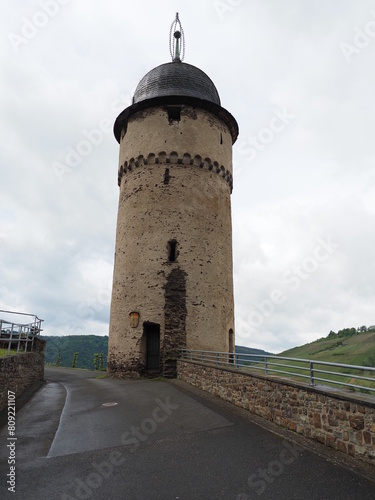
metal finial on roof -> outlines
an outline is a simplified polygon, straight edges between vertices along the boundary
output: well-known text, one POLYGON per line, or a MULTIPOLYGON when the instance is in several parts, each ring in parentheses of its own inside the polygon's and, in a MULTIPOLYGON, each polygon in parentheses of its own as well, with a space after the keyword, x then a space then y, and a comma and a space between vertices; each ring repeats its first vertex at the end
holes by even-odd
POLYGON ((178 12, 177 11, 175 19, 172 24, 170 30, 170 38, 169 40, 170 54, 173 62, 179 62, 183 61, 185 54, 185 38, 183 29, 180 21, 178 12))

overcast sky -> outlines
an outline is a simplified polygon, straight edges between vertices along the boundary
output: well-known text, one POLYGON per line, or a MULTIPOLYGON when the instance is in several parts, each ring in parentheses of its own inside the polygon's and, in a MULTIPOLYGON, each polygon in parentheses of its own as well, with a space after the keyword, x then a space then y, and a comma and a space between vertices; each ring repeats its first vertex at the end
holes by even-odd
POLYGON ((31 312, 44 319, 44 335, 90 334, 108 335, 118 196, 117 173, 119 148, 111 129, 118 114, 128 106, 137 83, 152 68, 169 60, 169 28, 178 9, 186 38, 186 61, 204 70, 216 84, 223 106, 236 116, 241 133, 234 147, 234 189, 232 194, 236 343, 276 352, 309 342, 345 327, 375 324, 375 140, 375 0, 227 0, 151 1, 26 0, 7 6, 2 2, 1 25, 0 138, 0 309, 31 312))

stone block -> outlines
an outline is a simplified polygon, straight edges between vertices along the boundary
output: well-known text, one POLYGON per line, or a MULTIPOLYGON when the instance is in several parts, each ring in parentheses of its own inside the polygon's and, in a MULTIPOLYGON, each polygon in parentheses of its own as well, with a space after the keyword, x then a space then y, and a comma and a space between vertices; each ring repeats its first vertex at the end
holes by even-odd
POLYGON ((331 416, 329 416, 328 419, 328 424, 332 427, 336 427, 338 424, 337 419, 331 416))
POLYGON ((355 433, 356 439, 357 444, 362 445, 363 445, 364 439, 363 441, 363 436, 362 432, 359 431, 355 433))
POLYGON ((290 422, 288 426, 288 429, 295 432, 297 429, 297 423, 295 422, 290 422))
POLYGON ((327 436, 326 434, 326 443, 325 443, 327 446, 334 447, 335 443, 335 438, 332 434, 328 434, 327 436))
POLYGON ((360 446, 356 446, 355 449, 355 456, 358 458, 362 458, 366 456, 367 455, 367 451, 365 447, 360 446))
POLYGON ((363 415, 354 415, 349 418, 351 428, 356 430, 360 430, 364 429, 364 419, 363 415))
POLYGON ((325 444, 326 442, 326 437, 325 433, 320 432, 316 434, 316 440, 322 444, 325 444))
POLYGON ((356 449, 354 444, 352 443, 348 443, 348 454, 353 457, 355 457, 356 453, 356 449))
POLYGON ((315 428, 321 428, 321 415, 319 413, 315 413, 313 416, 313 424, 315 428))
POLYGON ((304 425, 298 424, 297 425, 296 431, 298 434, 302 434, 303 436, 305 429, 304 425))
POLYGON ((363 431, 363 439, 365 444, 370 445, 371 445, 372 437, 370 432, 368 431, 363 431))
POLYGON ((336 443, 337 449, 342 452, 347 454, 348 453, 347 444, 344 442, 340 440, 337 440, 336 443))
POLYGON ((345 421, 348 420, 348 415, 346 411, 342 410, 339 410, 335 412, 335 415, 337 419, 345 421))

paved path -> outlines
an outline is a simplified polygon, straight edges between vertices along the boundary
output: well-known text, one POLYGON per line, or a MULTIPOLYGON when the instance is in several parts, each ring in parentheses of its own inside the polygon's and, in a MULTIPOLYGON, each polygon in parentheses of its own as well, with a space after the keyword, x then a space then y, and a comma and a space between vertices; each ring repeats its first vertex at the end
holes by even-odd
POLYGON ((9 471, 6 426, 0 430, 0 499, 47 500, 97 499, 162 500, 270 499, 329 500, 375 500, 375 484, 336 463, 334 454, 324 457, 256 425, 240 411, 230 405, 179 384, 155 380, 124 381, 96 378, 98 373, 76 369, 48 368, 46 372, 47 383, 18 401, 16 435, 16 493, 8 492, 6 482, 9 471))

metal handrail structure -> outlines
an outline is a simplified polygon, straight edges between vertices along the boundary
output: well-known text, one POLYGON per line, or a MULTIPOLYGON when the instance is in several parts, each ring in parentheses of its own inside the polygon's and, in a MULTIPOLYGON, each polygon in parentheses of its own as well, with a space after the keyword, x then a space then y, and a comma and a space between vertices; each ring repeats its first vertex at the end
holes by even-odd
POLYGON ((31 345, 30 349, 33 350, 34 338, 39 335, 43 328, 41 328, 43 320, 32 314, 1 310, 0 311, 0 315, 19 315, 33 318, 29 323, 19 323, 12 320, 2 319, 0 318, 0 343, 3 345, 7 345, 8 352, 7 353, 9 357, 10 353, 11 347, 17 345, 17 352, 21 352, 21 345, 23 351, 27 353, 28 345, 31 345))
POLYGON ((246 372, 257 371, 269 375, 275 374, 285 376, 292 379, 301 378, 309 382, 310 386, 329 385, 339 385, 354 390, 369 392, 375 394, 375 368, 366 366, 352 365, 304 359, 284 357, 273 355, 263 355, 221 352, 194 350, 182 349, 180 358, 198 362, 203 365, 230 368, 236 371, 246 372), (368 385, 359 385, 357 381, 362 384, 366 381, 368 385))

